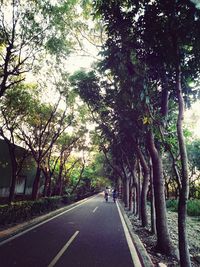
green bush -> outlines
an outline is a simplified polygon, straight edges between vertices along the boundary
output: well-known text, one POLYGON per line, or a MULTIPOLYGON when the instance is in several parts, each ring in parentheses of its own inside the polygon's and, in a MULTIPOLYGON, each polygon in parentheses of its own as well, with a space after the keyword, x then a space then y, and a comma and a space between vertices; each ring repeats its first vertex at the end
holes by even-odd
MULTIPOLYGON (((199 199, 196 199, 192 200, 188 200, 187 205, 187 214, 190 216, 200 216, 200 201, 199 199)), ((177 212, 178 212, 178 200, 173 199, 171 200, 167 200, 166 203, 167 208, 172 211, 177 212)))
POLYGON ((56 197, 43 198, 35 201, 22 201, 14 203, 12 203, 9 205, 4 205, 0 206, 0 225, 12 223, 21 221, 25 219, 31 218, 32 216, 37 215, 53 210, 57 208, 61 205, 62 201, 62 197, 58 196, 54 196, 56 197))
POLYGON ((62 197, 62 202, 65 204, 69 204, 73 203, 76 199, 76 195, 75 194, 69 195, 71 194, 67 194, 63 196, 62 197))
POLYGON ((171 199, 166 201, 166 205, 167 209, 169 209, 171 211, 177 212, 178 210, 178 200, 174 199, 171 199))
POLYGON ((194 199, 196 200, 189 200, 187 204, 187 212, 189 216, 200 216, 200 200, 198 199, 194 199))
POLYGON ((35 201, 21 201, 14 203, 9 204, 11 205, 0 205, 0 225, 3 225, 18 222, 23 221, 37 215, 54 210, 60 207, 61 205, 66 204, 70 204, 74 202, 78 199, 76 194, 67 194, 63 196, 58 196, 48 197, 42 198, 35 201))

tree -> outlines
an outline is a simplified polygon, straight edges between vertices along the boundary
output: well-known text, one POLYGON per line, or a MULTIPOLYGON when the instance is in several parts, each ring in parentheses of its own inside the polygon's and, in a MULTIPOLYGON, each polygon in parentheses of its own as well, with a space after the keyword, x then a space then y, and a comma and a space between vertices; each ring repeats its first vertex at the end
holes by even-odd
POLYGON ((30 150, 35 161, 37 165, 37 170, 33 186, 32 196, 33 200, 37 198, 39 183, 40 182, 41 166, 45 158, 52 147, 62 132, 71 124, 72 118, 71 114, 66 115, 66 111, 58 111, 58 103, 53 107, 48 105, 42 104, 34 103, 34 106, 30 106, 31 110, 23 124, 20 128, 20 137, 25 143, 30 150), (28 128, 28 132, 24 129, 28 128))
POLYGON ((165 129, 167 121, 167 115, 169 111, 169 97, 178 104, 177 132, 182 164, 181 171, 182 180, 181 185, 180 210, 179 216, 180 238, 181 264, 185 266, 189 265, 186 236, 180 233, 186 232, 183 229, 186 211, 185 207, 188 189, 187 160, 182 128, 183 106, 183 92, 187 91, 187 100, 191 91, 187 81, 188 75, 195 79, 199 71, 199 65, 196 59, 199 55, 198 47, 199 40, 198 35, 199 13, 191 2, 187 1, 160 1, 151 2, 137 1, 123 1, 119 4, 112 1, 105 3, 98 1, 95 2, 98 11, 102 16, 106 24, 106 30, 108 35, 108 39, 105 46, 107 50, 105 54, 107 64, 107 68, 115 69, 114 74, 120 77, 120 71, 125 78, 127 72, 130 77, 137 77, 136 73, 139 74, 141 82, 141 100, 146 102, 143 108, 145 113, 143 118, 145 123, 151 125, 147 127, 149 150, 153 161, 154 177, 154 190, 156 198, 161 206, 156 208, 158 226, 157 224, 158 247, 167 253, 172 252, 166 223, 164 218, 165 216, 164 185, 162 175, 162 164, 161 160, 162 150, 162 145, 158 143, 162 142, 162 133, 165 129), (189 30, 192 26, 194 32, 188 35, 189 30), (113 62, 117 62, 117 56, 121 59, 114 66, 113 62), (142 68, 138 68, 138 62, 142 68))
MULTIPOLYGON (((12 167, 12 176, 9 197, 9 204, 14 200, 15 192, 15 185, 23 166, 25 160, 29 154, 28 150, 24 150, 21 156, 19 155, 17 147, 17 141, 16 132, 23 119, 27 114, 27 108, 29 104, 31 99, 31 95, 27 91, 25 88, 25 85, 16 85, 16 87, 6 93, 4 98, 2 99, 0 109, 2 122, 1 120, 0 134, 3 138, 8 146, 12 167)), ((31 86, 28 87, 31 88, 31 86)))
MULTIPOLYGON (((135 124, 140 127, 133 129, 138 129, 137 134, 147 134, 149 127, 140 129, 141 123, 138 125, 138 121, 143 122, 143 125, 151 124, 152 120, 149 113, 149 102, 150 96, 148 95, 149 91, 147 86, 146 65, 141 59, 143 47, 140 47, 140 43, 139 32, 136 27, 137 21, 133 19, 138 11, 138 7, 129 3, 132 8, 129 13, 129 7, 123 2, 120 6, 112 2, 107 4, 101 2, 98 7, 98 10, 102 15, 107 27, 106 30, 109 37, 105 45, 106 49, 105 52, 104 69, 111 69, 116 80, 121 87, 120 91, 127 95, 127 99, 134 101, 128 105, 130 105, 130 111, 136 119, 135 124)), ((150 149, 151 155, 154 159, 153 163, 154 167, 154 181, 157 180, 160 187, 157 187, 157 182, 154 183, 154 191, 157 198, 154 202, 157 203, 156 213, 157 221, 157 238, 158 236, 157 246, 160 250, 166 253, 173 253, 174 251, 171 244, 166 219, 166 214, 164 188, 162 176, 162 169, 161 158, 154 144, 155 142, 154 135, 151 135, 152 142, 147 144, 154 149, 150 149), (159 173, 156 167, 159 163, 159 173)), ((130 121, 133 126, 133 120, 131 117, 130 121)), ((153 99, 155 104, 157 99, 153 99)), ((153 83, 150 87, 153 88, 153 83)))
POLYGON ((10 0, 5 2, 3 1, 1 5, 0 12, 1 17, 0 22, 1 35, 0 36, 0 51, 1 55, 0 68, 0 97, 2 97, 6 90, 10 88, 14 85, 22 82, 25 78, 25 73, 29 72, 33 67, 34 62, 37 57, 41 55, 41 51, 46 51, 52 55, 56 54, 57 57, 65 55, 69 53, 69 48, 72 44, 70 36, 68 36, 69 32, 69 28, 63 23, 63 18, 69 17, 72 22, 72 14, 75 7, 76 1, 69 1, 58 4, 50 4, 49 1, 29 1, 29 5, 25 0, 10 0))
MULTIPOLYGON (((163 1, 155 1, 153 4, 149 5, 144 20, 147 26, 143 36, 146 37, 146 47, 153 52, 152 55, 156 55, 157 65, 164 69, 164 75, 161 76, 162 80, 168 81, 168 91, 176 102, 178 107, 177 128, 177 139, 181 160, 181 164, 179 180, 179 190, 180 194, 179 201, 179 216, 178 220, 179 230, 179 246, 181 266, 191 266, 189 255, 186 233, 186 207, 189 190, 188 163, 183 131, 184 105, 184 92, 186 96, 186 100, 188 100, 191 92, 187 83, 188 75, 194 79, 199 72, 199 64, 196 60, 199 56, 199 52, 197 45, 199 42, 199 34, 197 29, 199 22, 199 12, 190 1, 184 1, 179 3, 174 1, 169 2, 163 1), (188 34, 191 27, 195 30, 188 34), (152 36, 152 26, 155 30, 152 36)), ((153 57, 149 54, 149 60, 153 57)))
MULTIPOLYGON (((73 165, 68 169, 66 168, 66 164, 69 157, 73 149, 80 137, 75 135, 70 136, 65 132, 63 132, 56 141, 54 145, 50 149, 45 158, 45 162, 43 163, 41 167, 45 177, 45 183, 43 195, 46 196, 51 196, 52 192, 52 178, 56 171, 58 172, 55 185, 54 194, 61 195, 63 191, 63 186, 64 180, 66 177, 70 169, 74 167, 73 165)), ((73 163, 76 164, 76 162, 73 163)))

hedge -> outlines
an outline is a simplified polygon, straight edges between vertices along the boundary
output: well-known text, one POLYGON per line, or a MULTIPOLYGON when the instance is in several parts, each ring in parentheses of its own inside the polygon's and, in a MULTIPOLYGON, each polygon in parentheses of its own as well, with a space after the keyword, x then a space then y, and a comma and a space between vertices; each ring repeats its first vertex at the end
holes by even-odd
POLYGON ((60 207, 63 202, 63 197, 57 196, 54 197, 44 198, 34 201, 19 201, 21 202, 12 203, 9 205, 0 205, 0 225, 8 224, 17 222, 25 220, 30 218, 36 215, 39 215, 45 212, 51 211, 59 207, 60 207))
POLYGON ((10 224, 12 223, 16 223, 30 219, 34 216, 36 216, 42 214, 46 212, 49 212, 67 204, 67 205, 72 203, 76 201, 90 196, 98 192, 88 192, 88 193, 81 196, 81 197, 74 194, 73 195, 67 194, 63 196, 59 196, 47 197, 39 199, 35 201, 21 201, 13 203, 4 205, 0 205, 0 225, 10 224))

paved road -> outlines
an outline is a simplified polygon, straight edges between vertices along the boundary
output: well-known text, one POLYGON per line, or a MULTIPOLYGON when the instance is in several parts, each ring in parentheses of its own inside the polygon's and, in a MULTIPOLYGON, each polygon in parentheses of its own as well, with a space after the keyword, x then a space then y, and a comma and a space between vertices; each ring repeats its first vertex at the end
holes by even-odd
POLYGON ((134 267, 132 258, 126 238, 118 210, 117 206, 110 198, 108 203, 104 202, 103 195, 98 195, 85 202, 69 210, 61 215, 54 218, 6 243, 0 244, 0 267, 11 267, 15 266, 20 267, 59 267, 63 266, 68 267, 134 267))

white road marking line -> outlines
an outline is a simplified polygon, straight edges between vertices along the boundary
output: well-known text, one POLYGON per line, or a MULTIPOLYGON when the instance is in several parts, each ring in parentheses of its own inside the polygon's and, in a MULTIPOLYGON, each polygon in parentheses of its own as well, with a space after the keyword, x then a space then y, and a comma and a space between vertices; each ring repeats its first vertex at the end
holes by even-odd
POLYGON ((74 234, 63 247, 54 258, 48 266, 49 267, 53 267, 61 257, 73 241, 79 233, 79 231, 76 231, 74 234))
POLYGON ((116 202, 117 207, 119 214, 121 220, 125 235, 127 242, 130 252, 134 266, 138 267, 142 267, 142 266, 137 253, 134 245, 132 240, 128 229, 126 224, 119 207, 118 203, 116 202))
POLYGON ((58 214, 46 220, 42 221, 42 222, 35 225, 34 226, 27 229, 13 236, 12 236, 9 238, 1 242, 0 241, 0 246, 4 245, 4 244, 13 240, 18 237, 19 237, 32 230, 52 220, 74 209, 79 206, 84 204, 85 202, 89 201, 94 198, 96 197, 96 195, 93 197, 87 198, 83 200, 78 204, 69 209, 58 214))
POLYGON ((94 213, 98 208, 98 205, 92 212, 94 213))

